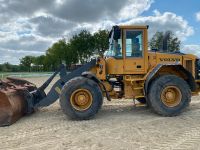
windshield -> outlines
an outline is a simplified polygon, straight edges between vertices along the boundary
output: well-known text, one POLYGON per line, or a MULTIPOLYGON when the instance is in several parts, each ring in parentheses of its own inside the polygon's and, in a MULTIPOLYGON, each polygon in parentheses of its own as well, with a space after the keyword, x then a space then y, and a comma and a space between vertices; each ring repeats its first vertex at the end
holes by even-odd
POLYGON ((122 57, 122 42, 121 35, 119 39, 115 40, 114 40, 113 36, 114 34, 112 30, 111 36, 109 40, 109 49, 105 54, 105 56, 110 57, 122 57))

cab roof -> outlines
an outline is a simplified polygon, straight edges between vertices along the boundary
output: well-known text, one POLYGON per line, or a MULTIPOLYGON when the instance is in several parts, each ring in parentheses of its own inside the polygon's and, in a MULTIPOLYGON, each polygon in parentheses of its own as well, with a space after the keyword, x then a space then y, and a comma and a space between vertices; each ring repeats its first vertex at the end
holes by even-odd
POLYGON ((122 29, 148 29, 149 27, 149 25, 120 25, 119 28, 122 29))

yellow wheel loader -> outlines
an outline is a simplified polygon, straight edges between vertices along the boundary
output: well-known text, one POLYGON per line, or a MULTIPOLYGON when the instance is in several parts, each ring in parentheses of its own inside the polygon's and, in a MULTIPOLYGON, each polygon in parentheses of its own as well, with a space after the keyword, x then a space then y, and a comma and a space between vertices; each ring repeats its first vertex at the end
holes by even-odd
MULTIPOLYGON (((100 109, 102 105, 104 97, 108 100, 115 99, 136 99, 142 103, 145 103, 158 114, 165 116, 173 116, 177 115, 188 106, 191 100, 191 96, 197 95, 200 89, 199 60, 196 56, 189 54, 184 54, 179 52, 171 53, 158 52, 157 50, 148 51, 148 26, 113 26, 113 27, 109 35, 109 49, 105 54, 105 55, 92 60, 84 65, 68 74, 67 73, 64 65, 61 65, 55 73, 42 85, 38 88, 33 84, 21 79, 9 78, 0 82, 0 125, 3 126, 10 125, 16 121, 24 115, 33 113, 35 109, 48 106, 55 102, 58 99, 60 99, 60 105, 63 111, 70 119, 83 120, 92 118, 100 109), (43 92, 57 74, 61 75, 60 78, 52 87, 48 93, 43 92)), ((163 41, 163 50, 165 50, 167 41, 163 41)))

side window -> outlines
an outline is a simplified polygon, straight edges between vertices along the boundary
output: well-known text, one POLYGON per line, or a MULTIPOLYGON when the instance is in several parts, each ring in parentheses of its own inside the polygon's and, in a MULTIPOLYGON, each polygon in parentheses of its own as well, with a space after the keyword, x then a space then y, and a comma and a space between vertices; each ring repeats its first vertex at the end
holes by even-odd
POLYGON ((118 39, 115 43, 115 56, 117 57, 121 57, 122 59, 122 39, 118 39))
POLYGON ((130 30, 126 31, 126 57, 143 57, 143 31, 135 30, 130 30))
POLYGON ((113 40, 110 44, 109 50, 105 53, 105 56, 110 57, 122 58, 122 39, 121 38, 117 40, 113 40))

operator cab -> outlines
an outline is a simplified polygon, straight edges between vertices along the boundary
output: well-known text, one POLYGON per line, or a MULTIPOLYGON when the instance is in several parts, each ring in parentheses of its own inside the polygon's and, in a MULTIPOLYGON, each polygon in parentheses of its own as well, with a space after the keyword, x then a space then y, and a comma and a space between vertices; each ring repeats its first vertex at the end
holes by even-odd
POLYGON ((145 74, 147 70, 147 60, 148 56, 147 51, 148 46, 147 41, 147 32, 148 26, 113 26, 113 27, 109 35, 109 49, 105 55, 107 59, 107 64, 111 66, 114 62, 114 67, 110 67, 108 71, 109 74, 145 74))

